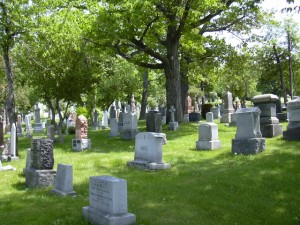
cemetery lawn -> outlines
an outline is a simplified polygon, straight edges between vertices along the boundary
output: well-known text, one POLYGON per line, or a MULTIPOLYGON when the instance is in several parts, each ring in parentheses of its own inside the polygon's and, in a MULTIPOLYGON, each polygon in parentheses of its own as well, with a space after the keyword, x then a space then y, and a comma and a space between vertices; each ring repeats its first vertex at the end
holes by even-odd
MULTIPOLYGON (((55 171, 58 163, 72 164, 74 176, 74 189, 77 193, 77 197, 64 197, 54 196, 49 193, 52 188, 46 188, 28 189, 25 184, 25 178, 22 172, 26 162, 26 149, 30 147, 30 140, 24 137, 18 141, 20 159, 17 161, 3 162, 3 166, 10 164, 18 170, 1 172, 0 193, 0 225, 68 225, 87 224, 82 217, 82 207, 89 205, 89 176, 109 175, 128 180, 128 212, 136 215, 138 225, 235 225, 259 224, 282 225, 300 225, 300 142, 286 141, 279 137, 266 139, 266 150, 260 154, 245 156, 231 155, 231 141, 234 137, 236 128, 219 124, 219 137, 222 142, 222 148, 214 151, 196 151, 194 143, 198 140, 197 123, 185 123, 180 125, 180 129, 176 131, 168 131, 166 124, 163 129, 167 136, 168 142, 163 147, 163 161, 171 164, 171 169, 157 172, 142 171, 135 168, 127 168, 126 162, 134 159, 134 141, 123 141, 119 137, 109 138, 109 129, 103 130, 89 130, 89 137, 92 143, 92 149, 81 152, 73 152, 71 148, 71 141, 73 134, 64 136, 65 144, 54 144, 55 171)), ((145 121, 139 121, 139 131, 145 131, 145 121)), ((284 131, 288 124, 284 123, 284 131)))

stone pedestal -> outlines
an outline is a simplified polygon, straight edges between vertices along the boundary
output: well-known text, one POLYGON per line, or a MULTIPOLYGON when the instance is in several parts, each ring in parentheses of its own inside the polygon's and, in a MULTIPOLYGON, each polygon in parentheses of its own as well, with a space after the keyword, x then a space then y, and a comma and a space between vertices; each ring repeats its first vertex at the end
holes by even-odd
POLYGON ((263 137, 273 137, 277 136, 282 135, 282 125, 278 123, 280 122, 276 116, 276 102, 278 101, 278 97, 276 95, 270 94, 265 94, 263 95, 259 95, 252 98, 252 102, 254 103, 254 106, 259 108, 261 112, 260 117, 260 126, 261 132, 263 137))
POLYGON ((87 149, 91 149, 91 139, 72 139, 72 149, 75 151, 81 151, 87 149))
POLYGON ((212 150, 219 149, 221 146, 221 142, 222 141, 218 140, 218 128, 217 124, 210 122, 208 123, 203 123, 199 125, 198 129, 199 137, 197 142, 196 140, 196 149, 199 150, 212 150))
POLYGON ((127 208, 127 181, 123 179, 118 178, 109 176, 93 176, 95 177, 90 177, 89 192, 90 205, 82 208, 82 213, 84 218, 91 223, 95 225, 130 225, 136 223, 136 217, 134 214, 128 213, 127 208))
POLYGON ((30 169, 25 168, 26 185, 30 188, 39 187, 55 186, 55 181, 56 171, 52 170, 39 170, 32 168, 28 168, 30 169))
POLYGON ((251 108, 242 108, 236 111, 237 121, 237 131, 235 137, 232 141, 232 154, 241 154, 245 155, 252 154, 256 154, 262 152, 265 148, 265 138, 263 138, 260 129, 260 109, 256 107, 251 108))
POLYGON ((287 110, 289 114, 289 122, 287 128, 287 130, 283 132, 283 137, 285 140, 289 140, 300 141, 300 97, 295 98, 297 99, 292 100, 287 103, 287 110))

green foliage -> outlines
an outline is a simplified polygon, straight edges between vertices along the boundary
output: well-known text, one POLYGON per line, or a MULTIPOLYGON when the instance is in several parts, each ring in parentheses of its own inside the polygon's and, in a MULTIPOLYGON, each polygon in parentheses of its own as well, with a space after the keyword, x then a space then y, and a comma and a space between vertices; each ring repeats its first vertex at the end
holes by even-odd
POLYGON ((76 112, 78 116, 81 115, 83 115, 87 118, 89 118, 89 114, 87 108, 85 107, 76 107, 76 112))
POLYGON ((69 126, 67 130, 69 135, 74 135, 75 133, 75 127, 73 126, 69 126))

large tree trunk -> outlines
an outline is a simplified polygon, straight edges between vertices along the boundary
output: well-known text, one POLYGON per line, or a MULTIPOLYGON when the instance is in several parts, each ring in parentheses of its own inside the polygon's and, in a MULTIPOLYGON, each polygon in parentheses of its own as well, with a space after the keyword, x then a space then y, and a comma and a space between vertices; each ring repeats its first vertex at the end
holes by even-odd
POLYGON ((146 69, 143 74, 143 88, 141 104, 141 108, 140 115, 139 119, 142 120, 144 120, 146 117, 146 109, 147 105, 148 91, 149 82, 148 77, 148 72, 146 69))
POLYGON ((7 47, 3 47, 3 58, 5 62, 5 66, 6 74, 8 85, 8 92, 7 96, 6 103, 7 116, 9 120, 9 124, 15 123, 14 122, 14 116, 15 112, 14 101, 14 78, 11 65, 9 54, 9 48, 7 47))
MULTIPOLYGON (((167 53, 167 62, 164 69, 165 74, 166 78, 166 89, 167 105, 167 109, 168 109, 172 106, 174 106, 176 110, 175 115, 175 120, 179 122, 181 122, 183 117, 182 102, 181 91, 181 82, 180 69, 179 56, 178 58, 179 53, 178 48, 179 50, 179 39, 178 42, 171 42, 168 44, 167 53)), ((170 116, 171 115, 167 114, 167 122, 171 121, 170 120, 170 116)))
POLYGON ((287 96, 285 82, 284 80, 282 67, 280 58, 277 52, 277 49, 275 45, 273 45, 273 49, 276 60, 276 62, 278 66, 280 77, 281 85, 282 95, 284 98, 284 103, 286 106, 287 102, 287 96))

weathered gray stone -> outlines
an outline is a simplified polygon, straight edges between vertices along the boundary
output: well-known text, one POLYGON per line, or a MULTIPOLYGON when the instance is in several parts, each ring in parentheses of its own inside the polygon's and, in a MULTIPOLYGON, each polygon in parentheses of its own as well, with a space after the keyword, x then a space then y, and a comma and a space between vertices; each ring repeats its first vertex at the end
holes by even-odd
POLYGON ((60 164, 58 164, 57 172, 55 182, 55 189, 54 189, 50 192, 57 195, 66 196, 72 196, 76 195, 76 193, 73 189, 73 170, 72 165, 60 164))
POLYGON ((156 170, 164 169, 168 169, 172 166, 168 163, 164 163, 162 159, 162 146, 164 142, 164 139, 166 139, 166 135, 162 133, 147 132, 143 132, 136 135, 135 142, 135 151, 134 160, 127 163, 129 166, 138 167, 139 169, 156 170))
POLYGON ((289 122, 287 128, 287 130, 283 132, 283 138, 286 140, 292 140, 299 141, 300 139, 300 98, 298 97, 293 100, 292 100, 287 103, 287 109, 289 116, 289 122))
POLYGON ((82 151, 86 149, 91 149, 91 139, 72 139, 72 149, 75 151, 82 151))
POLYGON ((90 178, 89 193, 90 205, 82 208, 83 217, 88 221, 96 225, 130 225, 136 223, 136 217, 134 214, 128 213, 127 208, 127 181, 123 179, 118 178, 109 176, 95 176, 90 178))
POLYGON ((115 137, 120 135, 118 127, 118 123, 117 118, 111 118, 110 121, 110 132, 109 136, 111 137, 115 137))
POLYGON ((199 150, 212 150, 219 149, 221 146, 221 142, 222 141, 218 140, 218 128, 217 124, 213 123, 201 123, 198 127, 198 135, 199 133, 198 141, 196 141, 196 149, 199 150))
POLYGON ((222 116, 220 122, 223 123, 230 123, 231 121, 231 114, 235 112, 234 108, 233 107, 233 102, 232 93, 228 91, 225 93, 224 100, 224 107, 222 111, 222 116))

